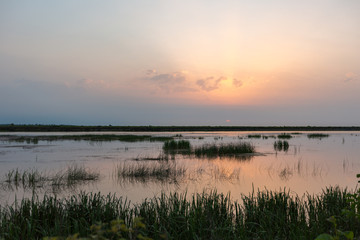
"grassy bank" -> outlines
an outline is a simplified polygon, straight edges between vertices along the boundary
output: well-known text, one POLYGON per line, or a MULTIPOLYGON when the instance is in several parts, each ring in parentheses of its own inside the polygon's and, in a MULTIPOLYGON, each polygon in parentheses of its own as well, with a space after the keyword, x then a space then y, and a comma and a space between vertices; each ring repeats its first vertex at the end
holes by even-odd
MULTIPOLYGON (((133 206, 124 199, 110 195, 104 196, 100 194, 84 193, 61 200, 51 196, 46 196, 42 199, 33 198, 29 200, 25 199, 11 206, 2 207, 0 211, 0 238, 7 239, 37 239, 47 236, 67 236, 77 233, 79 237, 90 237, 90 234, 101 235, 111 240, 111 236, 123 237, 127 239, 136 239, 140 236, 155 239, 314 239, 321 233, 333 231, 332 224, 325 220, 331 216, 341 216, 341 209, 351 207, 346 199, 347 191, 336 188, 328 188, 319 196, 307 195, 301 198, 297 197, 291 197, 287 191, 279 192, 256 192, 247 196, 242 196, 243 204, 233 202, 228 195, 219 194, 215 192, 198 194, 190 196, 176 194, 162 195, 156 198, 146 200, 140 204, 133 206), (115 219, 119 221, 110 222, 115 219)), ((360 221, 355 218, 345 218, 337 217, 338 229, 352 229, 357 237, 360 233, 360 221)))

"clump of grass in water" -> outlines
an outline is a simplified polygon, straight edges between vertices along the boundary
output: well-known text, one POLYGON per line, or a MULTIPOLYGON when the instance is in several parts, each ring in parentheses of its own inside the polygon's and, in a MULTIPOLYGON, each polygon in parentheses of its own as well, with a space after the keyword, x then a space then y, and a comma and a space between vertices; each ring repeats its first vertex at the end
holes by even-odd
POLYGON ((329 134, 315 133, 313 134, 309 134, 306 136, 310 139, 311 139, 315 138, 320 139, 324 138, 329 137, 329 134))
POLYGON ((41 186, 41 185, 44 181, 48 181, 48 177, 36 170, 31 170, 20 171, 17 169, 15 170, 11 170, 7 173, 5 174, 5 178, 4 182, 9 185, 13 185, 16 187, 22 186, 24 189, 29 188, 33 188, 41 186))
POLYGON ((91 171, 87 169, 83 166, 75 165, 71 165, 73 166, 69 166, 65 174, 66 177, 68 182, 85 181, 94 181, 99 179, 99 173, 91 171))
POLYGON ((186 140, 181 140, 177 141, 173 140, 168 141, 164 142, 163 146, 163 150, 166 151, 177 151, 181 150, 186 151, 190 151, 191 147, 190 142, 186 140))
POLYGON ((241 154, 255 153, 255 148, 251 143, 245 142, 239 142, 241 143, 220 144, 221 145, 213 144, 206 144, 202 146, 194 148, 194 152, 195 156, 200 157, 214 157, 231 156, 235 156, 241 154))
POLYGON ((257 134, 253 134, 251 135, 251 134, 246 136, 249 138, 261 138, 262 136, 263 135, 257 134))
POLYGON ((279 139, 291 139, 292 137, 292 135, 284 133, 280 134, 276 137, 279 139))
POLYGON ((67 170, 58 172, 53 175, 49 175, 38 171, 39 170, 29 170, 19 171, 18 169, 12 170, 5 174, 5 178, 4 182, 10 187, 13 186, 18 187, 20 186, 25 189, 30 188, 44 188, 50 185, 57 190, 61 188, 68 187, 73 187, 78 184, 82 182, 91 181, 95 181, 99 179, 100 175, 98 172, 92 171, 82 166, 72 165, 67 168, 67 170))
POLYGON ((274 150, 277 151, 283 151, 287 152, 289 148, 289 143, 285 140, 281 141, 283 140, 277 140, 279 141, 275 141, 274 144, 274 150))
POLYGON ((177 181, 177 177, 182 177, 186 174, 186 169, 182 167, 178 167, 175 163, 163 162, 159 163, 149 162, 144 163, 132 164, 123 163, 118 165, 115 170, 115 175, 120 179, 126 179, 143 181, 150 180, 166 181, 170 179, 177 181))

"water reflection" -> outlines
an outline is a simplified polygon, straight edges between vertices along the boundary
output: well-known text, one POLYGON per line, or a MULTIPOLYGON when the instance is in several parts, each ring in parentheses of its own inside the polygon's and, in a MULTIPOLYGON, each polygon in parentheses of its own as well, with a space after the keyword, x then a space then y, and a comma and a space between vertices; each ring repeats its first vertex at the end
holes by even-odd
MULTIPOLYGON (((285 187, 301 195, 306 192, 318 193, 328 185, 356 188, 356 174, 360 172, 360 138, 358 133, 340 132, 329 132, 309 136, 310 133, 290 133, 268 132, 264 133, 244 132, 229 132, 197 133, 189 132, 187 133, 155 133, 150 135, 175 141, 175 149, 164 149, 165 141, 137 141, 133 142, 115 141, 75 141, 71 140, 51 141, 43 140, 24 142, 5 141, 4 135, 0 144, 0 194, 3 198, 0 202, 12 201, 17 196, 31 196, 35 192, 40 195, 44 193, 67 194, 76 191, 100 191, 105 194, 111 192, 127 197, 135 203, 146 197, 152 197, 162 191, 175 191, 192 193, 215 188, 220 192, 231 192, 234 197, 249 193, 254 188, 277 190, 285 187), (67 181, 55 174, 60 172, 64 175, 68 166, 78 164, 84 167, 86 171, 99 173, 97 180, 67 181), (232 146, 245 141, 255 148, 255 153, 219 154, 219 146, 232 146), (32 185, 25 181, 7 181, 7 174, 16 170, 21 174, 38 172, 43 178, 32 185), (196 154, 195 150, 205 146, 210 146, 216 154, 196 154)), ((127 135, 129 133, 110 133, 127 135)), ((139 133, 140 137, 146 135, 139 133)))

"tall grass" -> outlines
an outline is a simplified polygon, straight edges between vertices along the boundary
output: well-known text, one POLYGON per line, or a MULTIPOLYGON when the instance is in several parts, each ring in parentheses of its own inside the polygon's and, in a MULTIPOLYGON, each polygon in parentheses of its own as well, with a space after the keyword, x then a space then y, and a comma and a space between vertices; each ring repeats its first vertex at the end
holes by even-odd
POLYGON ((259 134, 251 134, 246 136, 249 138, 260 138, 263 136, 259 134))
POLYGON ((284 133, 280 134, 276 137, 279 139, 291 139, 292 137, 292 135, 290 134, 289 134, 284 133))
POLYGON ((168 141, 164 142, 163 146, 163 150, 166 152, 179 153, 179 152, 186 153, 190 153, 191 149, 191 146, 189 141, 185 140, 181 140, 177 141, 173 140, 168 141))
POLYGON ((277 151, 283 151, 287 152, 289 148, 289 143, 285 140, 281 141, 283 140, 277 140, 279 141, 275 141, 274 144, 274 150, 277 151))
POLYGON ((194 149, 194 153, 196 157, 216 157, 229 156, 229 157, 233 156, 237 156, 241 154, 255 153, 255 148, 251 143, 245 142, 239 142, 241 143, 219 144, 221 145, 213 144, 207 144, 197 147, 194 149))
MULTIPOLYGON (((191 196, 174 193, 145 200, 141 203, 131 206, 127 200, 110 195, 104 196, 100 194, 83 193, 62 199, 50 196, 46 196, 41 200, 37 198, 25 199, 10 206, 3 206, 0 211, 0 238, 7 239, 39 239, 45 236, 68 236, 78 232, 80 237, 90 237, 91 231, 89 227, 100 222, 107 223, 115 219, 120 219, 128 228, 134 224, 135 219, 142 219, 143 226, 142 235, 157 239, 313 239, 321 233, 331 231, 332 225, 325 220, 330 216, 341 216, 341 209, 350 207, 346 199, 347 191, 336 188, 328 188, 320 195, 316 196, 308 194, 301 198, 297 196, 291 197, 288 191, 273 192, 269 191, 258 191, 242 197, 242 203, 232 201, 230 195, 219 194, 215 191, 208 193, 195 194, 191 196)), ((355 236, 360 235, 360 221, 356 218, 338 218, 339 229, 354 229, 355 236)), ((129 232, 124 237, 128 239, 132 239, 129 232)))
POLYGON ((321 139, 324 138, 329 137, 329 134, 315 133, 313 134, 309 134, 306 136, 310 139, 315 138, 321 139))
POLYGON ((20 169, 11 170, 5 174, 4 180, 0 183, 3 185, 6 184, 6 187, 10 189, 14 187, 16 188, 21 187, 25 189, 41 190, 42 189, 51 187, 54 190, 58 190, 67 188, 74 187, 79 184, 91 181, 96 181, 100 178, 100 174, 96 171, 93 171, 82 166, 74 164, 75 165, 68 166, 66 170, 62 170, 57 172, 53 174, 44 173, 37 170, 18 170, 20 169))
POLYGON ((126 162, 117 165, 115 169, 115 176, 120 180, 141 181, 145 182, 151 180, 161 181, 162 182, 171 180, 177 182, 179 177, 184 177, 186 172, 186 168, 177 166, 174 162, 151 162, 135 163, 137 164, 131 163, 126 163, 126 162))

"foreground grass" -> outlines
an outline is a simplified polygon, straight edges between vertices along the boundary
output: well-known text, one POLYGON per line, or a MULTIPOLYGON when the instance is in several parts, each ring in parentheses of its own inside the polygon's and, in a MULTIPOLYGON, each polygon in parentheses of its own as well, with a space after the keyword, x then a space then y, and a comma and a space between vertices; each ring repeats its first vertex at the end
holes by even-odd
MULTIPOLYGON (((347 191, 336 188, 327 188, 320 196, 307 195, 302 198, 296 197, 291 197, 287 191, 277 192, 268 191, 253 193, 247 196, 242 196, 242 204, 232 201, 229 195, 219 194, 215 192, 198 194, 188 197, 182 194, 163 194, 159 197, 146 200, 139 204, 133 206, 124 199, 110 195, 104 196, 99 193, 83 193, 64 199, 60 199, 50 196, 46 196, 42 199, 25 199, 10 206, 2 207, 0 211, 0 238, 7 239, 39 239, 45 236, 67 236, 79 233, 78 237, 90 237, 94 230, 99 231, 99 226, 108 226, 109 231, 104 231, 100 233, 110 237, 102 239, 111 239, 110 235, 116 232, 126 239, 137 239, 133 231, 121 231, 121 225, 123 230, 134 229, 134 225, 142 225, 136 231, 143 236, 156 239, 313 239, 321 233, 332 231, 332 225, 325 220, 330 216, 341 216, 341 209, 350 207, 346 199, 347 191), (111 228, 116 218, 120 228, 111 228)), ((344 218, 338 217, 338 227, 344 229, 353 229, 356 237, 360 235, 360 221, 355 218, 344 218)))

